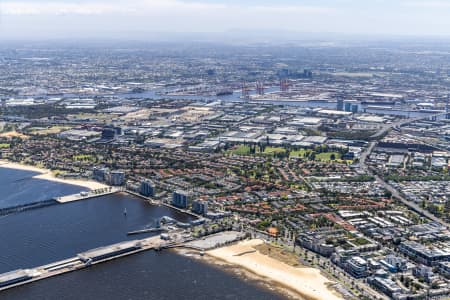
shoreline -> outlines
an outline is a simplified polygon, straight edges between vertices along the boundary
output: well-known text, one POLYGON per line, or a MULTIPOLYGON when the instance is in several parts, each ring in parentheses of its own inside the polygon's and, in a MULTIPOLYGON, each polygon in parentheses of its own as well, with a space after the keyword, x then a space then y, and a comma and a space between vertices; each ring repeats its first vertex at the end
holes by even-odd
POLYGON ((321 274, 320 270, 308 267, 294 267, 263 254, 253 247, 260 245, 265 242, 261 240, 245 240, 229 246, 207 251, 204 253, 211 259, 226 263, 232 266, 240 268, 252 274, 259 279, 267 283, 267 286, 271 286, 278 287, 282 290, 287 290, 298 295, 303 299, 314 300, 340 300, 345 299, 341 295, 330 286, 334 283, 321 274))
POLYGON ((58 178, 53 175, 51 170, 46 169, 33 166, 27 165, 22 164, 5 160, 0 160, 0 168, 12 169, 19 170, 35 172, 40 173, 32 177, 33 179, 37 179, 72 185, 86 188, 90 190, 94 190, 108 187, 107 185, 92 180, 72 179, 66 179, 58 178))

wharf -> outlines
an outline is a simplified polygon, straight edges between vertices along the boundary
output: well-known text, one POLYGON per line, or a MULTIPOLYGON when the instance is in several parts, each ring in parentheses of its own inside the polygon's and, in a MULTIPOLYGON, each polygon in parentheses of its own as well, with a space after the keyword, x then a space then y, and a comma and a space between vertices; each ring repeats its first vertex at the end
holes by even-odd
POLYGON ((0 292, 9 289, 34 282, 56 276, 79 270, 98 264, 102 263, 122 257, 153 249, 158 250, 171 247, 175 244, 179 244, 184 242, 183 240, 175 241, 164 241, 158 236, 139 240, 129 241, 116 244, 87 251, 79 254, 75 257, 56 262, 28 270, 20 270, 9 272, 4 274, 0 274, 0 292))
POLYGON ((135 235, 147 233, 164 232, 169 231, 165 228, 148 228, 150 229, 145 229, 133 231, 128 232, 127 235, 135 235))
POLYGON ((205 238, 201 240, 196 240, 188 235, 183 235, 183 231, 173 230, 171 234, 172 239, 168 240, 163 240, 159 235, 138 240, 126 241, 112 245, 98 248, 90 250, 80 253, 76 256, 32 269, 12 271, 4 274, 0 274, 0 292, 9 289, 41 280, 87 268, 91 266, 134 254, 150 250, 154 250, 158 251, 162 249, 181 247, 202 251, 209 249, 213 249, 222 245, 230 243, 245 238, 245 235, 239 232, 225 232, 216 234, 205 238))
POLYGON ((121 188, 110 187, 108 188, 102 189, 85 192, 83 192, 71 195, 59 197, 54 198, 57 202, 62 204, 67 203, 84 200, 92 198, 100 197, 113 194, 121 191, 121 188))

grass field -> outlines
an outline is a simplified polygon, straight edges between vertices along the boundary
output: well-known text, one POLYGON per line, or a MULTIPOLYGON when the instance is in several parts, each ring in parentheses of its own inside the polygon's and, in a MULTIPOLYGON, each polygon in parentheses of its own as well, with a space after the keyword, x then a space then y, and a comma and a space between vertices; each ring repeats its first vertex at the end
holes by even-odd
POLYGON ((0 137, 9 139, 16 138, 26 139, 30 137, 28 136, 23 134, 15 131, 10 131, 8 132, 0 133, 0 137))
POLYGON ((244 145, 240 145, 236 148, 228 151, 228 152, 235 155, 249 155, 250 153, 250 146, 244 145))
POLYGON ((69 116, 74 117, 80 119, 96 119, 100 121, 110 121, 118 117, 115 115, 103 113, 80 113, 75 115, 71 115, 69 116))
POLYGON ((287 151, 284 148, 280 147, 266 147, 264 151, 264 154, 272 155, 273 154, 285 153, 287 151))
POLYGON ((337 152, 323 152, 325 153, 320 153, 316 154, 315 159, 321 161, 327 162, 331 161, 338 160, 341 158, 341 154, 337 152), (334 153, 334 160, 331 159, 331 158, 333 155, 334 153))
POLYGON ((290 153, 290 157, 304 158, 306 153, 307 157, 311 152, 311 150, 301 149, 299 150, 291 151, 290 153))
POLYGON ((53 127, 45 128, 31 128, 30 130, 30 134, 37 135, 42 135, 57 134, 65 130, 71 129, 71 127, 65 126, 51 126, 53 127))
POLYGON ((0 149, 3 149, 10 148, 10 144, 4 143, 0 143, 0 149))

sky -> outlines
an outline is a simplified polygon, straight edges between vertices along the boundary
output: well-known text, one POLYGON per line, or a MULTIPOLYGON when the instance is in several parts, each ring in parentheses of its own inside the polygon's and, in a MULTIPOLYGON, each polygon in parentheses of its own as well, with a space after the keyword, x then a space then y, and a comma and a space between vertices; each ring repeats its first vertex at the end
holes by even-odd
POLYGON ((380 35, 450 36, 450 0, 271 0, 103 0, 0 0, 0 39, 42 39, 63 38, 67 39, 84 37, 89 38, 143 38, 152 33, 209 33, 232 32, 289 32, 293 34, 310 33, 331 33, 374 36, 380 35))

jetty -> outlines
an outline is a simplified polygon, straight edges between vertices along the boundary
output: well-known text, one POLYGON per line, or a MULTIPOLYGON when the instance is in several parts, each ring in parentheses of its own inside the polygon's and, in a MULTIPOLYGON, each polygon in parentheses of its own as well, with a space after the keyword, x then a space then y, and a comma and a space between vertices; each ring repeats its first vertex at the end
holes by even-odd
POLYGON ((98 264, 122 257, 153 249, 158 251, 183 242, 183 240, 163 240, 158 236, 152 237, 140 240, 128 241, 104 247, 94 249, 81 253, 76 256, 32 269, 21 269, 6 273, 0 275, 0 292, 9 289, 37 281, 75 271, 80 270, 98 264))
POLYGON ((36 209, 53 205, 58 204, 58 202, 53 199, 49 200, 47 200, 29 203, 0 209, 0 216, 2 216, 20 212, 36 209))
POLYGON ((245 238, 245 234, 238 232, 223 232, 209 236, 200 240, 194 238, 181 229, 169 230, 169 234, 159 235, 137 240, 126 241, 108 246, 97 248, 80 253, 74 257, 55 262, 31 269, 21 269, 5 273, 0 275, 0 292, 9 289, 41 280, 79 270, 95 265, 123 257, 150 250, 159 251, 163 249, 176 248, 178 247, 200 251, 200 255, 206 250, 213 249, 222 245, 231 243, 245 238))
POLYGON ((127 235, 135 235, 147 233, 163 232, 167 232, 169 230, 165 228, 147 228, 149 229, 145 229, 133 231, 128 232, 127 235))
POLYGON ((57 201, 57 202, 62 204, 67 203, 84 200, 109 195, 122 191, 122 189, 121 188, 113 187, 108 187, 106 188, 98 189, 90 191, 82 192, 66 196, 59 197, 55 197, 53 200, 57 201))

